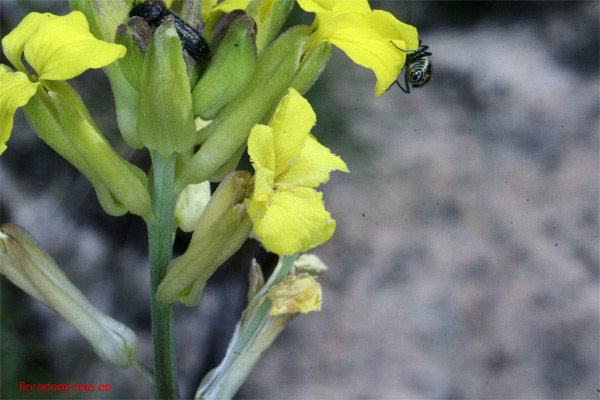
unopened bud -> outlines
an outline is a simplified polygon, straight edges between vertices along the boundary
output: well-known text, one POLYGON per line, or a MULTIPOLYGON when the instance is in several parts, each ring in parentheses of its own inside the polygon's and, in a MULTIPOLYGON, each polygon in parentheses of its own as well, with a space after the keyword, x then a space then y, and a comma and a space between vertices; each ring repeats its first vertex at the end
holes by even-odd
POLYGON ((189 83, 181 42, 172 20, 167 20, 157 29, 145 55, 142 74, 140 79, 139 102, 139 112, 137 124, 138 135, 145 147, 157 151, 165 157, 177 152, 182 152, 188 150, 195 144, 196 134, 189 83))
POLYGON ((244 206, 239 203, 243 200, 250 173, 243 171, 239 171, 229 175, 219 186, 211 198, 198 222, 187 250, 184 254, 174 260, 169 264, 167 274, 158 287, 156 296, 157 300, 167 303, 173 303, 179 300, 186 305, 195 305, 198 301, 206 282, 219 266, 238 250, 247 238, 252 228, 251 222, 245 211, 244 206))
POLYGON ((250 79, 256 66, 255 26, 253 20, 245 15, 241 15, 230 24, 228 31, 214 55, 205 73, 195 87, 192 94, 193 100, 194 114, 200 116, 204 119, 211 119, 226 104, 230 101, 243 89, 250 79))

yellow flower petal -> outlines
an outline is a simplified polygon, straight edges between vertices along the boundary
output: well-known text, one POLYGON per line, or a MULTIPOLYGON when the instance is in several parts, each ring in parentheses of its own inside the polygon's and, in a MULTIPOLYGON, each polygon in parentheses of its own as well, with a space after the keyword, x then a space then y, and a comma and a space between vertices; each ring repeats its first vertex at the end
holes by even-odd
POLYGON ((16 109, 27 104, 29 100, 35 93, 39 83, 32 83, 27 76, 27 75, 21 72, 6 72, 6 66, 2 66, 0 78, 0 117, 1 121, 0 126, 0 155, 6 150, 6 143, 10 136, 13 125, 13 120, 16 109))
POLYGON ((316 116, 312 108, 306 99, 299 94, 295 89, 290 88, 287 95, 282 99, 268 124, 273 128, 274 140, 274 149, 276 156, 274 172, 275 170, 276 177, 289 168, 294 159, 300 155, 302 148, 311 129, 314 125, 316 121, 316 116))
POLYGON ((277 177, 277 181, 298 186, 316 187, 328 181, 330 172, 334 170, 340 170, 345 172, 349 172, 346 165, 339 156, 332 154, 328 148, 322 145, 311 135, 309 135, 298 158, 293 161, 290 168, 282 174, 277 177))
POLYGON ((32 12, 25 17, 11 32, 2 39, 2 48, 6 56, 16 69, 22 72, 27 72, 22 62, 21 58, 25 44, 37 29, 41 22, 55 18, 57 17, 49 13, 40 14, 36 12, 32 12))
POLYGON ((322 292, 321 287, 315 277, 303 272, 297 276, 288 276, 281 282, 270 289, 268 295, 272 302, 272 307, 268 314, 271 316, 300 313, 307 313, 311 311, 321 311, 321 302, 322 292))
POLYGON ((248 212, 254 225, 254 231, 259 239, 267 249, 277 254, 292 254, 309 250, 327 241, 334 233, 336 224, 324 207, 322 200, 322 194, 310 188, 295 188, 288 190, 277 190, 273 192, 270 204, 265 204, 255 208, 249 207, 248 212))
POLYGON ((297 0, 298 5, 305 11, 307 12, 322 13, 326 13, 331 12, 334 7, 336 3, 336 0, 297 0))
POLYGON ((126 48, 120 45, 107 43, 96 39, 89 31, 89 26, 84 14, 77 10, 63 17, 58 17, 42 21, 24 46, 25 58, 36 71, 40 80, 67 80, 79 75, 89 68, 100 68, 110 64, 125 55, 126 48))
POLYGON ((371 12, 370 6, 367 0, 337 0, 331 10, 334 16, 341 14, 348 13, 366 13, 371 12))
MULTIPOLYGON (((331 39, 331 43, 343 50, 355 63, 373 70, 377 78, 377 82, 375 91, 377 96, 382 95, 397 78, 402 70, 406 57, 406 53, 399 50, 391 44, 390 40, 394 39, 394 44, 400 48, 407 48, 407 44, 397 31, 396 26, 392 25, 384 13, 372 13, 363 14, 345 14, 336 18, 338 29, 331 39), (376 26, 377 30, 372 29, 376 26)), ((408 26, 412 29, 414 39, 418 38, 416 28, 408 26)), ((414 42, 412 37, 410 42, 414 42)))
POLYGON ((406 50, 416 50, 419 46, 418 34, 417 29, 413 26, 402 22, 396 19, 394 15, 388 12, 381 10, 373 10, 372 15, 380 21, 384 19, 388 22, 387 24, 383 23, 377 28, 382 37, 396 41, 404 42, 406 47, 401 47, 399 43, 394 43, 399 47, 406 50))
POLYGON ((273 145, 273 131, 271 127, 263 125, 255 125, 252 129, 248 141, 248 154, 250 155, 251 161, 256 172, 255 175, 254 189, 252 197, 255 201, 266 202, 270 200, 275 178, 274 174, 275 156, 273 145))

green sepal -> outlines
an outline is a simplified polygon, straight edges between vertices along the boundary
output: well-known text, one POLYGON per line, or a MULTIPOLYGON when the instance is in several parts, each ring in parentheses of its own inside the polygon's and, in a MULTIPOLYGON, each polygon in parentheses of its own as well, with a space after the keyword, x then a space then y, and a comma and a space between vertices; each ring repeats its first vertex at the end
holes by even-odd
POLYGON ((251 80, 235 99, 226 105, 214 120, 207 126, 198 132, 198 140, 202 145, 199 150, 187 164, 182 175, 182 181, 177 185, 201 182, 207 180, 223 167, 245 143, 252 127, 267 117, 266 113, 275 108, 279 101, 284 96, 299 65, 302 49, 310 31, 308 26, 296 26, 283 33, 264 53, 259 60, 254 74, 251 80))
POLYGON ((145 174, 138 168, 121 157, 102 134, 90 116, 76 91, 64 82, 57 81, 46 84, 52 88, 48 95, 56 107, 60 121, 65 133, 73 147, 83 158, 87 164, 104 183, 114 198, 133 214, 144 216, 151 214, 151 201, 147 186, 147 179, 145 174))
POLYGON ((192 95, 194 115, 198 115, 204 119, 212 119, 218 111, 241 91, 251 78, 256 66, 255 26, 254 21, 245 14, 237 18, 230 24, 226 35, 214 55, 206 71, 193 90, 192 95))
POLYGON ((332 53, 333 46, 328 41, 324 41, 318 45, 315 49, 304 55, 299 68, 290 86, 295 89, 301 94, 305 94, 313 85, 317 80, 327 65, 332 53))
POLYGON ((127 23, 118 26, 115 37, 115 42, 126 47, 127 51, 124 57, 116 61, 123 74, 131 85, 137 90, 139 87, 140 76, 143 70, 144 56, 151 41, 153 36, 152 31, 146 22, 141 17, 133 17, 127 23))
POLYGON ((252 0, 246 8, 247 14, 255 20, 258 27, 258 32, 256 40, 256 45, 259 56, 265 48, 275 39, 286 21, 294 5, 295 1, 291 0, 275 0, 271 2, 271 0, 252 0), (270 4, 270 10, 268 7, 270 4))
POLYGON ((242 203, 250 176, 247 171, 236 171, 224 179, 212 196, 199 220, 187 250, 183 255, 170 262, 166 276, 157 288, 156 300, 167 303, 173 303, 179 300, 183 303, 190 306, 196 304, 206 282, 219 266, 238 250, 247 238, 252 228, 252 223, 242 203))
MULTIPOLYGON (((169 8, 193 28, 198 30, 199 27, 203 26, 201 4, 203 0, 173 0, 169 8)), ((190 87, 194 87, 202 74, 202 70, 206 67, 205 63, 198 64, 191 56, 184 51, 184 58, 188 74, 190 87)), ((199 29, 201 35, 203 29, 199 29)))
POLYGON ((242 205, 238 205, 233 212, 229 214, 224 218, 226 227, 232 224, 227 222, 231 220, 233 224, 237 224, 236 229, 229 233, 229 238, 213 257, 214 257, 202 270, 201 274, 193 281, 192 285, 187 287, 184 291, 180 293, 178 300, 183 304, 190 307, 198 304, 199 300, 207 281, 222 264, 238 251, 249 236, 253 226, 250 218, 246 213, 242 205))
POLYGON ((176 152, 182 152, 189 149, 195 144, 196 136, 195 124, 192 113, 192 102, 188 77, 184 60, 181 42, 172 20, 168 20, 157 28, 145 56, 142 74, 140 80, 139 103, 139 111, 137 123, 137 130, 139 138, 146 148, 160 152, 163 157, 167 157, 176 152))
POLYGON ((59 115, 55 105, 49 97, 44 89, 40 86, 36 95, 32 97, 28 103, 24 108, 25 115, 31 127, 43 141, 69 162, 85 176, 90 181, 94 188, 100 203, 103 208, 109 215, 118 216, 125 214, 127 210, 123 204, 114 197, 99 175, 93 169, 68 139, 61 124, 59 115))

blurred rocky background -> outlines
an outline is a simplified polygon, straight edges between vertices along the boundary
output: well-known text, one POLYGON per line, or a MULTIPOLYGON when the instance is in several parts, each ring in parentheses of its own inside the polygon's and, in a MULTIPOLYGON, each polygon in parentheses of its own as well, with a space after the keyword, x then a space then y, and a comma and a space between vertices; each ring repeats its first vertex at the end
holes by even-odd
MULTIPOLYGON (((318 122, 312 133, 348 163, 351 174, 335 173, 322 190, 338 227, 332 240, 315 251, 331 268, 323 277, 323 311, 296 318, 268 351, 239 393, 237 398, 318 399, 593 398, 600 397, 599 244, 599 2, 419 2, 385 1, 371 3, 418 27, 422 41, 432 50, 433 76, 430 83, 407 94, 394 87, 379 99, 373 95, 375 80, 372 72, 353 64, 337 49, 319 82, 307 95, 316 110, 318 122)), ((97 307, 133 328, 141 339, 139 355, 150 366, 151 351, 145 226, 135 217, 108 218, 100 209, 90 184, 32 133, 19 110, 7 152, 2 156, 0 167, 1 221, 21 224, 35 236, 97 307)), ((152 389, 137 372, 103 364, 80 335, 59 316, 33 301, 2 277, 0 398, 30 398, 35 394, 18 392, 18 382, 111 384, 111 393, 38 393, 37 398, 150 398, 152 389)), ((177 306, 176 316, 182 395, 191 397, 202 375, 219 362, 244 304, 249 256, 265 257, 256 244, 251 243, 211 280, 198 307, 177 306)), ((110 89, 102 74, 89 71, 74 82, 99 125, 122 154, 146 168, 148 155, 131 151, 118 138, 110 89)), ((69 12, 65 1, 0 1, 3 37, 30 11, 69 12)), ((310 24, 312 17, 296 11, 296 22, 310 24)), ((185 250, 186 236, 177 238, 177 251, 185 250)))

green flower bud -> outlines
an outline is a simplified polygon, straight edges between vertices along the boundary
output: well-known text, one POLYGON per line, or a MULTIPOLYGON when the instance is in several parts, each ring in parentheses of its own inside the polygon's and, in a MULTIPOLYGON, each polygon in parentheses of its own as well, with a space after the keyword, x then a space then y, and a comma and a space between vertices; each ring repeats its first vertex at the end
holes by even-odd
POLYGON ((235 99, 228 104, 209 125, 199 131, 199 142, 203 143, 200 149, 186 166, 183 172, 183 178, 186 183, 194 183, 210 179, 245 143, 252 127, 263 120, 268 112, 274 109, 280 100, 286 94, 290 82, 296 72, 300 61, 303 45, 310 31, 307 26, 298 26, 290 29, 281 35, 264 53, 259 60, 254 74, 251 80, 235 99))
POLYGON ((254 19, 258 26, 258 32, 256 40, 257 51, 259 55, 273 41, 278 34, 294 6, 295 1, 283 0, 270 1, 268 0, 252 0, 246 8, 248 15, 254 19))
POLYGON ((137 123, 137 130, 140 139, 147 148, 158 151, 165 158, 176 152, 183 152, 194 146, 196 139, 196 134, 189 83, 184 60, 181 42, 172 20, 168 20, 157 28, 146 54, 144 61, 142 74, 140 80, 139 103, 139 111, 137 123))
POLYGON ((67 83, 56 81, 47 84, 53 90, 47 93, 55 105, 65 134, 75 150, 82 156, 88 166, 104 184, 111 193, 114 198, 133 214, 145 216, 151 212, 151 200, 147 188, 147 177, 141 170, 125 160, 118 154, 102 134, 92 119, 76 91, 71 88, 67 83))
POLYGON ((150 28, 141 18, 136 17, 131 19, 125 24, 118 27, 115 39, 116 43, 124 45, 127 49, 126 55, 104 69, 109 79, 115 100, 117 119, 119 129, 125 141, 133 148, 140 149, 145 147, 138 135, 137 128, 139 97, 139 82, 143 67, 144 55, 152 38, 152 32, 150 28))
MULTIPOLYGON (((226 35, 231 25, 238 17, 247 15, 244 10, 233 10, 221 18, 216 26, 214 27, 210 36, 209 44, 211 48, 218 48, 226 35)), ((253 33, 256 37, 256 33, 255 29, 253 33)))
POLYGON ((24 229, 12 224, 5 224, 0 227, 0 272, 21 289, 62 316, 78 330, 93 347, 95 351, 104 361, 115 364, 122 368, 128 368, 131 364, 138 345, 138 340, 134 332, 126 326, 106 315, 93 306, 69 279, 54 261, 24 229))
POLYGON ((214 55, 206 71, 192 92, 194 115, 199 115, 204 119, 212 119, 219 110, 239 93, 249 81, 256 66, 256 49, 254 41, 256 28, 253 20, 247 16, 243 15, 237 18, 230 24, 226 35, 214 55))
POLYGON ((211 198, 204 211, 192 236, 191 241, 185 253, 171 262, 165 277, 158 287, 156 296, 157 300, 167 303, 173 303, 178 300, 187 306, 195 305, 198 301, 206 282, 219 266, 238 250, 247 238, 252 228, 252 224, 241 202, 244 196, 250 174, 244 171, 239 171, 229 175, 219 186, 211 198))

